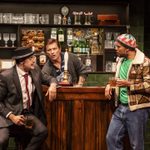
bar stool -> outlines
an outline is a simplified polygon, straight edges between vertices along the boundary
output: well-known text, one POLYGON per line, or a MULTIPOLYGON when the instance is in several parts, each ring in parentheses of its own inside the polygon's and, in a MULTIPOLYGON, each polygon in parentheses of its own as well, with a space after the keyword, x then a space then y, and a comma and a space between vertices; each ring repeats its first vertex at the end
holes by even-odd
MULTIPOLYGON (((11 139, 9 139, 9 142, 11 141, 10 140, 13 140, 14 145, 13 146, 11 145, 10 147, 10 142, 7 147, 8 150, 13 150, 11 149, 16 150, 24 150, 23 145, 19 142, 13 137, 10 137, 11 139)), ((11 142, 11 144, 12 144, 12 143, 11 142)))
MULTIPOLYGON (((13 139, 15 145, 15 149, 18 150, 24 150, 23 141, 22 142, 18 136, 18 138, 11 134, 9 138, 14 138, 13 139)), ((9 139, 9 140, 10 140, 11 139, 9 139)))
POLYGON ((24 148, 22 142, 21 142, 16 138, 14 136, 11 136, 10 135, 8 144, 7 149, 9 150, 9 148, 10 144, 9 146, 10 142, 10 140, 13 140, 14 146, 12 147, 10 147, 11 149, 14 148, 16 150, 24 150, 24 148))

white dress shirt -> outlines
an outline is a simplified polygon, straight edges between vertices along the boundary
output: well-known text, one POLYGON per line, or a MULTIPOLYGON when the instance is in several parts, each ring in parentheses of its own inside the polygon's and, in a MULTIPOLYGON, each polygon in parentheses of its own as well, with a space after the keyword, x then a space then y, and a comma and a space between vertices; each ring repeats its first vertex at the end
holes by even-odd
MULTIPOLYGON (((21 86, 23 101, 23 108, 26 109, 28 108, 28 97, 26 89, 26 85, 24 75, 29 73, 27 72, 25 72, 18 67, 16 66, 17 71, 19 78, 21 86)), ((32 97, 33 87, 32 80, 30 75, 28 75, 28 88, 30 99, 30 107, 32 104, 32 97)))

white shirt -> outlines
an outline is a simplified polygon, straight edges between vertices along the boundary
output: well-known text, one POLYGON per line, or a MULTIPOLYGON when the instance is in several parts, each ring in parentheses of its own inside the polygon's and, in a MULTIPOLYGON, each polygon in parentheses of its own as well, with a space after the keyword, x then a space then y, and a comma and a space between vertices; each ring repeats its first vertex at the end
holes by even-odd
MULTIPOLYGON (((28 73, 29 72, 25 72, 22 70, 17 66, 16 67, 16 68, 19 78, 21 86, 23 101, 23 109, 27 109, 28 107, 27 103, 28 105, 28 97, 26 89, 26 85, 24 75, 28 73)), ((32 95, 33 87, 32 80, 30 75, 28 75, 28 88, 30 99, 30 107, 32 104, 32 95)))

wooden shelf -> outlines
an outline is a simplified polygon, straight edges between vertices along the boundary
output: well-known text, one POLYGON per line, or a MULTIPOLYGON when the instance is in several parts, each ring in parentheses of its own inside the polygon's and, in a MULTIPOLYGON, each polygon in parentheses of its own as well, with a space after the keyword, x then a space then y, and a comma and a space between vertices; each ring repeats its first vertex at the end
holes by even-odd
POLYGON ((40 27, 53 27, 60 28, 58 27, 65 28, 127 28, 128 25, 72 25, 74 24, 70 25, 62 25, 48 24, 12 24, 0 23, 0 26, 6 25, 7 26, 25 27, 36 27, 34 28, 38 27, 42 28, 40 27))
MULTIPOLYGON (((8 32, 9 33, 13 33, 13 32, 17 33, 17 37, 16 46, 21 46, 21 33, 22 29, 37 30, 35 29, 43 30, 45 35, 44 43, 45 42, 46 44, 46 40, 50 37, 51 29, 51 28, 55 28, 59 29, 60 27, 64 29, 64 34, 66 35, 67 32, 67 28, 79 29, 80 30, 85 31, 90 29, 91 28, 97 28, 99 34, 103 35, 101 39, 97 39, 100 45, 103 52, 103 54, 99 54, 94 56, 93 53, 91 56, 95 61, 92 62, 92 65, 94 65, 94 69, 96 68, 97 71, 103 72, 105 69, 105 64, 107 60, 111 60, 114 58, 110 56, 112 56, 115 54, 115 50, 113 48, 111 49, 106 49, 105 50, 103 41, 105 40, 105 32, 116 32, 123 33, 127 31, 130 26, 129 25, 129 5, 127 1, 123 2, 123 3, 116 0, 107 2, 103 0, 103 1, 98 2, 94 0, 94 2, 88 3, 84 0, 81 2, 78 0, 74 3, 73 3, 68 0, 63 0, 59 3, 54 2, 54 0, 47 0, 41 1, 47 3, 42 3, 38 0, 28 0, 24 1, 24 0, 20 2, 19 0, 8 0, 8 2, 2 3, 0 1, 0 7, 1 13, 4 13, 9 12, 14 14, 18 14, 18 13, 22 14, 26 13, 43 14, 48 14, 49 16, 49 24, 5 24, 1 23, 0 26, 0 33, 8 32), (57 25, 53 24, 54 13, 55 14, 56 14, 60 13, 60 9, 65 5, 69 8, 69 12, 68 16, 71 17, 72 23, 71 25, 57 25), (100 14, 118 14, 120 22, 120 24, 118 25, 99 25, 99 21, 97 21, 97 15, 99 15, 100 14), (81 16, 81 25, 74 25, 74 17, 72 13, 74 11, 81 12, 86 12, 90 11, 93 12, 92 20, 91 25, 84 25, 84 15, 81 16), (15 5, 12 5, 11 1, 16 1, 15 5), (38 1, 37 4, 33 2, 38 1)), ((7 58, 11 58, 12 52, 14 48, 8 48, 0 47, 0 57, 4 57, 4 53, 9 53, 5 55, 7 58)), ((87 54, 78 54, 83 58, 83 63, 87 54)), ((63 45, 62 51, 64 51, 65 46, 63 45)), ((65 41, 67 44, 67 40, 66 36, 65 36, 65 41)), ((37 53, 37 58, 39 54, 40 53, 37 53)))

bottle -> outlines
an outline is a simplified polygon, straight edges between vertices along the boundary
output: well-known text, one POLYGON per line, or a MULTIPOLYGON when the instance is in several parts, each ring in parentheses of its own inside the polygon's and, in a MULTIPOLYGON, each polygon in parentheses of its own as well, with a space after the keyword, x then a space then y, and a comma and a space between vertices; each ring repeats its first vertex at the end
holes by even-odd
POLYGON ((88 71, 88 72, 92 72, 92 63, 91 58, 89 52, 87 52, 87 55, 85 61, 85 65, 88 71))
POLYGON ((112 64, 112 72, 116 72, 116 64, 117 66, 116 59, 117 59, 116 56, 114 56, 112 64))
POLYGON ((85 40, 84 38, 81 38, 80 43, 80 52, 81 54, 85 54, 86 50, 85 51, 86 47, 85 40))
POLYGON ((80 38, 79 37, 79 41, 77 42, 79 42, 78 46, 77 53, 81 54, 82 46, 82 42, 80 38))
POLYGON ((68 28, 67 31, 67 46, 69 50, 69 52, 73 52, 72 51, 73 41, 72 43, 73 39, 73 32, 72 28, 68 28))
POLYGON ((63 47, 64 45, 64 30, 61 28, 59 28, 58 33, 58 40, 61 46, 63 47))
POLYGON ((67 24, 67 19, 65 15, 62 19, 62 24, 65 25, 67 24))
POLYGON ((67 24, 70 25, 71 25, 71 21, 72 23, 70 15, 67 20, 67 24))
POLYGON ((46 55, 44 51, 42 50, 39 56, 39 65, 42 66, 45 64, 47 59, 46 60, 46 55))
POLYGON ((95 55, 99 54, 99 49, 98 38, 97 33, 95 33, 92 40, 91 49, 91 54, 97 54, 95 55))
POLYGON ((51 33, 50 38, 55 39, 57 39, 57 29, 56 28, 52 28, 51 31, 51 33))
POLYGON ((79 40, 77 38, 74 43, 73 49, 73 53, 79 53, 79 40))
POLYGON ((90 47, 88 39, 86 42, 85 49, 85 53, 89 53, 90 55, 90 47))

